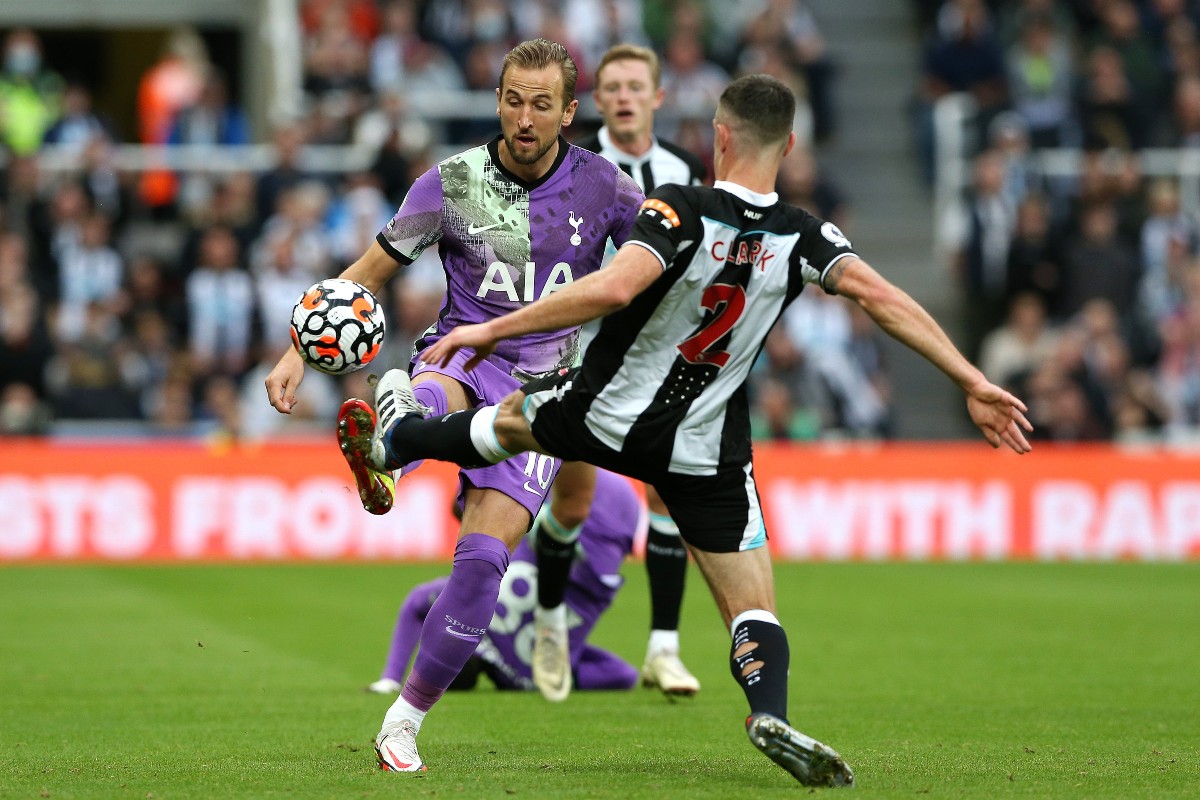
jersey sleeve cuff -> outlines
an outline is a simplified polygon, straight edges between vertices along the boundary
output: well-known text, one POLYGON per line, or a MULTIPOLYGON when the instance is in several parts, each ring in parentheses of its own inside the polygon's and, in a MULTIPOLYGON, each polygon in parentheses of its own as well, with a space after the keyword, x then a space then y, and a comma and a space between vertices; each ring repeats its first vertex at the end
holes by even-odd
POLYGON ((630 239, 625 243, 628 245, 635 245, 643 248, 650 252, 659 262, 664 271, 667 269, 667 263, 665 258, 649 244, 639 240, 630 239))
POLYGON ((827 264, 820 274, 819 279, 819 283, 822 289, 828 294, 836 294, 836 292, 830 291, 825 285, 825 278, 831 268, 842 259, 852 256, 857 257, 856 253, 850 252, 846 252, 837 255, 827 264))
POLYGON ((406 266, 412 263, 414 259, 408 258, 398 251, 387 239, 382 232, 376 235, 376 240, 386 253, 403 266, 406 266))

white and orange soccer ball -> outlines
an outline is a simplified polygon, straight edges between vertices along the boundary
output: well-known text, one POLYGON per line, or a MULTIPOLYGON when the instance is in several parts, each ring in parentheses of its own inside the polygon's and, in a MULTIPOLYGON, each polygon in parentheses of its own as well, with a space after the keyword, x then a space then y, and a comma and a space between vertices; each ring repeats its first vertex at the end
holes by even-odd
POLYGON ((353 281, 335 278, 321 281, 306 290, 292 311, 291 335, 294 346, 308 364, 323 372, 334 375, 348 374, 362 368, 372 361, 378 353, 385 335, 384 313, 374 295, 363 286, 353 281))

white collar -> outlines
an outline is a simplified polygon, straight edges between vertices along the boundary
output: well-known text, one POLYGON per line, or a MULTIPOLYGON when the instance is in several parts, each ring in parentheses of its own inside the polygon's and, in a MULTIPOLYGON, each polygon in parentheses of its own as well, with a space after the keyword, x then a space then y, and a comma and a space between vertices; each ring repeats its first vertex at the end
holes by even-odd
POLYGON ((728 181, 718 180, 713 183, 713 188, 726 191, 755 206, 764 207, 775 205, 779 200, 778 192, 772 192, 768 194, 761 194, 753 191, 741 185, 728 181))
POLYGON ((597 133, 602 149, 613 151, 616 155, 619 162, 626 163, 637 166, 649 161, 652 157, 657 144, 656 138, 652 135, 651 140, 651 146, 642 156, 634 156, 616 146, 608 132, 607 126, 602 126, 597 133))

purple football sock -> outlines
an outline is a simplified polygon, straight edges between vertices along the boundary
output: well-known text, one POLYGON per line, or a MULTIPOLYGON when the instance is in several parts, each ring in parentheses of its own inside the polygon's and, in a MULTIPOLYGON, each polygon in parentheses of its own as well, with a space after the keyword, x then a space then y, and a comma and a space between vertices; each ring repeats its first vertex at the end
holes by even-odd
POLYGON ((500 583, 509 563, 509 549, 497 538, 480 533, 471 533, 462 537, 457 544, 449 582, 431 608, 422 628, 420 644, 413 668, 400 695, 419 710, 427 711, 448 688, 476 649, 494 614, 500 583))
MULTIPOLYGON (((448 399, 444 387, 436 380, 428 380, 412 388, 416 401, 430 410, 426 417, 439 417, 448 413, 448 399)), ((404 464, 401 468, 401 477, 420 467, 424 459, 404 464)))

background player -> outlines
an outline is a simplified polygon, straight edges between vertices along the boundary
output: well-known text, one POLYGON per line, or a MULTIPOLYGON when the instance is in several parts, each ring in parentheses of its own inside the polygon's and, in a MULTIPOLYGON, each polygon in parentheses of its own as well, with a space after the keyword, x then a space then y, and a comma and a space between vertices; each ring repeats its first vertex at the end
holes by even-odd
MULTIPOLYGON (((411 262, 436 242, 447 277, 447 296, 438 320, 416 344, 412 367, 415 396, 406 390, 406 398, 436 415, 498 401, 531 377, 575 364, 579 347, 578 325, 537 334, 498 350, 483 368, 467 373, 460 364, 431 365, 420 353, 454 326, 491 319, 558 290, 600 267, 608 240, 624 243, 643 195, 634 182, 603 158, 567 144, 560 131, 574 116, 577 69, 563 46, 540 38, 514 47, 505 57, 497 93, 501 136, 487 144, 448 158, 416 180, 401 207, 366 254, 341 274, 376 292, 404 265, 411 262)), ((524 536, 560 468, 558 459, 534 453, 522 461, 460 472, 463 519, 450 579, 431 610, 412 669, 377 738, 381 767, 403 771, 423 770, 414 741, 425 716, 473 654, 490 621, 510 552, 524 536)), ((364 451, 375 422, 369 406, 350 400, 339 415, 339 438, 367 510, 385 510, 391 505, 393 488, 389 472, 370 469, 364 451)), ((289 413, 305 369, 297 353, 289 350, 267 378, 266 387, 274 408, 289 413)), ((590 505, 594 470, 576 464, 577 475, 563 475, 574 525, 582 522, 590 505)), ((376 406, 384 423, 394 414, 397 399, 386 377, 376 386, 376 406)))
POLYGON ((781 161, 794 145, 795 96, 778 79, 756 74, 732 82, 721 95, 714 123, 714 187, 663 186, 644 202, 635 231, 609 267, 544 301, 482 325, 459 327, 425 354, 439 363, 472 348, 471 366, 509 337, 607 315, 581 366, 529 384, 497 406, 430 421, 408 412, 377 437, 389 462, 422 455, 465 463, 489 463, 532 448, 587 461, 656 485, 703 572, 732 637, 729 664, 751 707, 746 729, 752 742, 771 759, 808 785, 849 785, 854 775, 835 751, 792 728, 787 720, 788 640, 774 612, 773 576, 753 471, 745 381, 768 332, 789 302, 810 282, 856 302, 880 327, 943 370, 966 393, 968 413, 991 445, 1029 453, 1024 403, 989 381, 965 359, 927 311, 860 259, 836 226, 779 202, 773 188, 781 161))
MULTIPOLYGON (((604 123, 597 133, 575 141, 578 146, 601 154, 633 178, 645 195, 662 183, 697 185, 704 182, 707 170, 701 160, 689 152, 654 136, 654 114, 664 99, 659 60, 652 49, 623 43, 606 51, 597 67, 593 97, 604 123)), ((695 695, 701 684, 681 661, 678 629, 688 557, 678 529, 652 485, 645 486, 650 520, 644 556, 651 601, 651 630, 641 672, 643 685, 658 688, 668 695, 695 695)), ((551 514, 535 530, 535 548, 538 555, 540 583, 538 589, 539 611, 548 625, 561 618, 553 609, 562 603, 574 543, 572 532, 551 514)), ((551 670, 564 663, 552 653, 538 659, 539 669, 551 670)), ((556 636, 547 632, 534 644, 538 656, 542 656, 540 644, 556 642, 556 636)), ((551 686, 562 685, 562 678, 551 678, 544 683, 551 686)))
MULTIPOLYGON (((574 686, 582 690, 626 690, 636 685, 639 672, 622 658, 585 641, 602 614, 608 609, 624 581, 620 573, 623 560, 632 551, 633 539, 641 517, 641 504, 627 479, 601 470, 596 475, 594 500, 580 537, 565 592, 569 630, 569 647, 574 686)), ((451 688, 472 688, 482 672, 500 689, 534 690, 531 667, 538 571, 534 552, 528 537, 517 546, 500 587, 496 609, 488 630, 451 688)), ((413 588, 399 611, 382 677, 367 688, 381 694, 398 693, 426 617, 449 577, 442 577, 413 588)))

